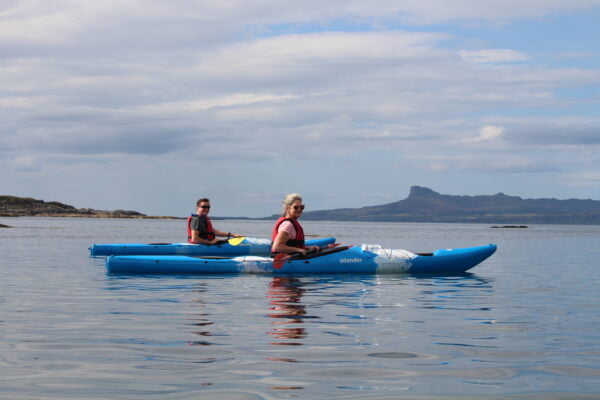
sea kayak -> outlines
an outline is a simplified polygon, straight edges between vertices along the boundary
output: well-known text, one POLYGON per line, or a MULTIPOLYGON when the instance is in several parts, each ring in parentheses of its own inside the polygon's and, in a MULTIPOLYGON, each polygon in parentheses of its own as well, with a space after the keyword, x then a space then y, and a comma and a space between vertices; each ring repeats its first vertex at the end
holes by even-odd
POLYGON ((260 274, 283 275, 338 274, 373 274, 398 273, 421 274, 452 274, 463 273, 490 257, 496 250, 496 245, 492 244, 483 246, 466 248, 436 250, 431 253, 413 253, 407 250, 385 249, 378 245, 344 246, 326 249, 317 254, 303 257, 278 256, 274 258, 259 256, 216 257, 167 256, 111 256, 106 259, 106 268, 108 274, 260 274))
MULTIPOLYGON (((135 243, 113 244, 94 244, 89 248, 90 252, 90 256, 129 255, 177 255, 200 256, 228 256, 261 255, 267 256, 270 252, 271 242, 269 239, 260 239, 248 237, 241 238, 232 238, 221 244, 207 245, 184 243, 162 243, 140 244, 135 243)), ((307 240, 305 245, 323 247, 335 243, 335 238, 329 237, 307 240)))

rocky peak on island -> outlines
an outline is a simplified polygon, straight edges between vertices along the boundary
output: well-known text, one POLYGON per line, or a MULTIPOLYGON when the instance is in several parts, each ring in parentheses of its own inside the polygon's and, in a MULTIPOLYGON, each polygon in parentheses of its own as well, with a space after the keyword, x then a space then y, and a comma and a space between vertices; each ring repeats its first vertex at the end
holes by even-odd
POLYGON ((409 194, 408 199, 412 198, 425 197, 431 197, 440 196, 440 194, 428 188, 420 186, 411 186, 409 194))

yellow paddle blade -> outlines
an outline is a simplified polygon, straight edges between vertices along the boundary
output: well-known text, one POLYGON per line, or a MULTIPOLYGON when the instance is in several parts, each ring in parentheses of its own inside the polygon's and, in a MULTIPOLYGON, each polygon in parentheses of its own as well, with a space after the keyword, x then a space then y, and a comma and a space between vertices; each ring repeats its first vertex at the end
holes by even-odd
POLYGON ((236 246, 243 242, 245 239, 245 237, 235 237, 237 238, 232 238, 228 240, 228 243, 233 246, 236 246))

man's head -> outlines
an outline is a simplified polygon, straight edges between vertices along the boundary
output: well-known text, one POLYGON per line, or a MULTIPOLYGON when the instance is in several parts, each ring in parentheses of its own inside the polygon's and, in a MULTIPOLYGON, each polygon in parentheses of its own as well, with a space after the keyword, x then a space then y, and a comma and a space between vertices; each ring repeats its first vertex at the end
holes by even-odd
POLYGON ((198 200, 196 204, 197 208, 197 214, 200 215, 206 215, 209 213, 210 209, 210 200, 207 198, 202 198, 198 200))

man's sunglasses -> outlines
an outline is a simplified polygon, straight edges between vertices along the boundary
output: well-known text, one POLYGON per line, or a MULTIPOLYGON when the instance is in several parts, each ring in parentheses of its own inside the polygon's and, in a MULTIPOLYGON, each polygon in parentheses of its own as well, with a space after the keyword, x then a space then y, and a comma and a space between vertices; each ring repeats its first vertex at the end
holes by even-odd
POLYGON ((209 209, 212 207, 209 205, 202 205, 204 206, 200 206, 200 208, 205 209, 209 209))

